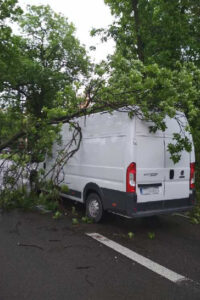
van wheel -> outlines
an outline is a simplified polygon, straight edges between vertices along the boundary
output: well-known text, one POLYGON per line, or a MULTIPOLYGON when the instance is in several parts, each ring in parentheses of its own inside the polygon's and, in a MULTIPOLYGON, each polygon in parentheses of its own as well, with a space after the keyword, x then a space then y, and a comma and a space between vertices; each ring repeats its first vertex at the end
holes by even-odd
POLYGON ((103 207, 99 195, 95 193, 91 193, 87 198, 86 203, 86 215, 95 222, 97 223, 102 219, 103 215, 103 207))

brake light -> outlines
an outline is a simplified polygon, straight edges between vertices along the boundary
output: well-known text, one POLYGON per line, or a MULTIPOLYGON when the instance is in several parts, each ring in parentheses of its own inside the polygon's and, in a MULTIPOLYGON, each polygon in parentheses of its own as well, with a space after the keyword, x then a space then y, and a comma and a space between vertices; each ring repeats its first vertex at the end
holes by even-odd
POLYGON ((194 189, 195 187, 195 163, 190 163, 190 189, 194 189))
POLYGON ((135 163, 131 163, 128 167, 127 169, 126 178, 126 192, 136 192, 136 165, 135 163))

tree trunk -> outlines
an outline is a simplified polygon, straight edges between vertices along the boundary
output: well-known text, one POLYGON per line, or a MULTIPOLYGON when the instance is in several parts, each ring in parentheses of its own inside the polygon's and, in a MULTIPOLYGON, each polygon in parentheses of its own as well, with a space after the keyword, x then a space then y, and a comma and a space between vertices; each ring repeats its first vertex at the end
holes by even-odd
POLYGON ((132 6, 134 14, 135 23, 135 27, 137 43, 137 51, 138 57, 143 63, 144 61, 144 46, 140 32, 140 20, 138 8, 138 0, 131 0, 132 2, 132 6))

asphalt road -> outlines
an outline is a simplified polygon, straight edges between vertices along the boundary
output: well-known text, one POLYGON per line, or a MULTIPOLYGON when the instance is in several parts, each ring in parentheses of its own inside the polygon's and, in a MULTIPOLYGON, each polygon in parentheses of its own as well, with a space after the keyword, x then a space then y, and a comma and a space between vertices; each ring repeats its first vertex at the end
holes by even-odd
POLYGON ((76 208, 78 216, 71 216, 71 205, 67 207, 68 214, 59 220, 53 220, 51 214, 43 215, 37 212, 33 213, 16 211, 0 214, 0 300, 47 300, 79 299, 83 300, 96 299, 188 299, 200 299, 200 226, 191 224, 187 219, 176 216, 164 216, 157 218, 130 220, 111 215, 107 216, 103 224, 86 224, 72 225, 71 217, 81 218, 84 212, 81 205, 76 208), (88 232, 97 232, 138 253, 190 279, 189 281, 178 284, 173 283, 96 241, 84 234, 88 232), (134 239, 128 239, 128 232, 134 232, 134 239), (151 241, 148 236, 149 231, 156 235, 151 241))

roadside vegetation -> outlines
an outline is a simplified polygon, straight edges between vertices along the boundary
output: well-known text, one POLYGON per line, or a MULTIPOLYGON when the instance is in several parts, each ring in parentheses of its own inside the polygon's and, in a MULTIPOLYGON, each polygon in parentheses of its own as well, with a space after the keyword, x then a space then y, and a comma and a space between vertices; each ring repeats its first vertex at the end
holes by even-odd
MULTIPOLYGON (((75 118, 100 111, 111 111, 125 107, 129 112, 130 117, 136 114, 145 119, 153 121, 150 131, 166 130, 165 117, 176 117, 182 131, 182 125, 176 114, 177 110, 184 112, 187 117, 189 124, 183 139, 180 134, 174 134, 174 143, 169 145, 172 160, 178 163, 182 149, 191 150, 188 134, 192 134, 196 151, 196 182, 197 196, 199 203, 200 169, 200 48, 199 40, 200 24, 199 14, 200 10, 198 0, 151 1, 145 0, 105 0, 116 20, 109 28, 93 29, 91 35, 99 35, 104 43, 111 37, 116 41, 116 52, 98 65, 92 64, 86 50, 75 36, 75 28, 63 15, 55 13, 49 6, 30 6, 23 12, 16 0, 2 0, 0 4, 0 179, 0 207, 6 209, 17 207, 31 209, 38 205, 43 205, 55 212, 54 218, 59 219, 59 192, 68 190, 63 184, 63 166, 79 148, 82 136, 80 127, 75 118), (43 162, 45 158, 52 155, 52 146, 55 141, 62 145, 60 131, 63 123, 69 123, 72 131, 72 140, 59 151, 55 160, 55 164, 51 170, 46 171, 43 162), (12 29, 17 26, 18 33, 12 29)), ((200 210, 198 205, 192 216, 194 223, 200 223, 200 210)))

